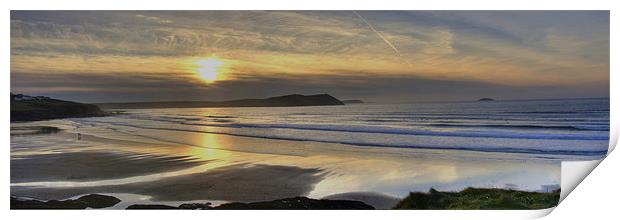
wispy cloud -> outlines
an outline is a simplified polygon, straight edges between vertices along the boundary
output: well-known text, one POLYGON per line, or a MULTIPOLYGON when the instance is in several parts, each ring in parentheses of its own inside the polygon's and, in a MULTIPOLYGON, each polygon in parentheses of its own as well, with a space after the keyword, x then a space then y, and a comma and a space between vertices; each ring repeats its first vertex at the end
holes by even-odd
POLYGON ((156 22, 162 24, 169 24, 174 22, 172 20, 164 19, 163 19, 159 17, 153 16, 146 16, 141 14, 137 14, 139 15, 134 16, 141 19, 144 19, 150 21, 156 22))
POLYGON ((363 17, 358 13, 355 11, 352 12, 359 17, 365 24, 367 24, 370 29, 375 33, 399 56, 401 56, 400 51, 382 34, 378 31, 363 17))

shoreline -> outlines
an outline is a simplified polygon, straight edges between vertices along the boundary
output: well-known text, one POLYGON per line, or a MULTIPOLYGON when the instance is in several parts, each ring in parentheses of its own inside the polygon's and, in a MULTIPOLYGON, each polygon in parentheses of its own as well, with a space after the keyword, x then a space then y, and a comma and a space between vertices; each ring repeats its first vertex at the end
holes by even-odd
MULTIPOLYGON (((461 190, 470 187, 514 188, 523 191, 543 191, 545 185, 559 185, 559 159, 511 153, 472 152, 456 150, 364 147, 308 141, 275 140, 178 130, 157 130, 126 126, 134 124, 150 123, 154 126, 173 128, 190 125, 165 121, 134 119, 127 114, 122 116, 84 119, 67 119, 14 124, 18 127, 31 126, 18 132, 47 132, 38 134, 11 136, 12 173, 25 175, 11 182, 11 194, 45 199, 71 198, 92 193, 141 195, 143 200, 121 199, 129 205, 148 200, 151 205, 166 201, 172 202, 187 201, 221 203, 231 201, 250 203, 302 196, 315 199, 363 199, 374 208, 390 208, 394 204, 411 192, 425 192, 432 188, 444 191, 461 190), (60 132, 48 132, 42 126, 55 126, 60 132), (43 169, 45 175, 29 172, 43 169), (81 139, 76 139, 76 133, 81 133, 81 139), (128 170, 116 174, 113 170, 128 170), (388 196, 376 196, 372 193, 380 193, 388 196)), ((163 111, 152 114, 162 120, 184 121, 191 124, 195 120, 213 121, 225 119, 230 121, 246 117, 245 113, 236 115, 213 112, 206 116, 193 112, 169 116, 163 111)), ((194 126, 190 128, 223 133, 232 128, 220 128, 194 126)), ((279 129, 251 130, 259 135, 271 135, 279 129)), ((326 131, 306 131, 313 137, 330 134, 326 131)), ((289 114, 300 114, 293 111, 289 114)))
MULTIPOLYGON (((214 205, 210 202, 203 202, 183 203, 177 206, 164 203, 140 203, 130 204, 123 209, 165 209, 212 210, 223 209, 250 210, 291 210, 312 209, 317 210, 334 209, 338 210, 357 209, 398 209, 421 210, 427 209, 436 210, 450 209, 457 210, 492 210, 515 209, 544 209, 554 207, 559 203, 559 197, 560 189, 547 193, 491 188, 469 188, 456 192, 445 191, 441 192, 431 188, 428 192, 412 192, 406 197, 401 199, 394 204, 387 206, 379 207, 371 205, 361 199, 314 199, 302 196, 271 200, 245 203, 239 202, 230 202, 214 205)), ((112 208, 123 201, 115 196, 96 194, 82 195, 76 199, 54 200, 42 200, 11 196, 11 209, 90 209, 112 208)))
POLYGON ((404 197, 410 191, 427 191, 432 187, 443 190, 459 190, 470 186, 477 187, 504 187, 511 183, 522 190, 534 191, 545 185, 560 183, 556 178, 557 161, 540 159, 529 160, 497 155, 501 158, 488 158, 494 155, 481 154, 463 155, 443 152, 395 149, 359 148, 341 145, 328 145, 305 142, 300 147, 298 142, 260 140, 212 135, 169 132, 157 135, 163 138, 170 138, 179 135, 178 139, 196 142, 178 143, 143 142, 131 136, 132 142, 99 130, 88 131, 82 128, 82 140, 67 142, 66 138, 72 138, 71 130, 47 135, 16 136, 11 142, 19 145, 20 141, 45 140, 60 148, 45 149, 56 153, 48 154, 32 148, 12 147, 12 155, 21 162, 13 164, 11 173, 27 174, 29 170, 48 169, 49 178, 38 175, 26 175, 21 179, 37 178, 11 183, 11 194, 46 199, 70 198, 91 193, 134 193, 155 198, 154 202, 161 201, 157 197, 172 201, 189 201, 208 200, 253 202, 300 196, 312 198, 324 198, 337 194, 368 191, 377 192, 395 197, 404 197), (188 187, 176 188, 168 193, 166 189, 175 183, 186 183, 188 187), (524 182, 525 170, 538 170, 526 175, 539 177, 524 182), (134 171, 128 176, 111 172, 119 169, 134 171), (250 190, 243 182, 256 184, 259 188, 250 190), (271 197, 247 197, 256 194, 267 194, 271 197), (169 198, 169 195, 187 196, 183 199, 169 198), (282 187, 288 187, 291 191, 282 195, 282 187), (95 159, 85 160, 84 155, 88 155, 95 159), (79 166, 85 162, 95 166, 79 166), (95 131, 99 136, 90 136, 95 131), (232 192, 237 195, 223 195, 232 192), (489 165, 497 169, 488 169, 489 165), (232 177, 235 181, 226 181, 232 177), (49 171, 56 168, 58 172, 49 171))

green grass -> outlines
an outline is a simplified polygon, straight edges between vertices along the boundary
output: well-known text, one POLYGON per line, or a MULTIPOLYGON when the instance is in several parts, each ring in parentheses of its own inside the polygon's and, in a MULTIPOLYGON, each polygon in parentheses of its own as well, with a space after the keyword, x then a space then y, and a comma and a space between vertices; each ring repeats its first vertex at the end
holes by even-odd
POLYGON ((544 209, 554 207, 559 203, 560 194, 560 190, 548 193, 519 191, 506 189, 494 189, 468 188, 459 192, 440 192, 432 189, 427 193, 412 192, 404 199, 393 209, 420 209, 441 210, 445 209, 464 210, 504 210, 527 209, 544 209))

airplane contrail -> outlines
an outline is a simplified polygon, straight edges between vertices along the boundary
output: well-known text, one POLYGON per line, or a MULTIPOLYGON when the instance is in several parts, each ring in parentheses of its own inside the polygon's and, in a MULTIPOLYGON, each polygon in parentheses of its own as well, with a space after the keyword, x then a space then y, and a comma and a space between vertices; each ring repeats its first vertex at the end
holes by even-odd
POLYGON ((363 17, 358 13, 355 11, 352 12, 357 15, 368 27, 382 39, 387 45, 393 49, 395 53, 409 64, 411 64, 407 60, 403 58, 399 50, 382 34, 378 31, 363 17))

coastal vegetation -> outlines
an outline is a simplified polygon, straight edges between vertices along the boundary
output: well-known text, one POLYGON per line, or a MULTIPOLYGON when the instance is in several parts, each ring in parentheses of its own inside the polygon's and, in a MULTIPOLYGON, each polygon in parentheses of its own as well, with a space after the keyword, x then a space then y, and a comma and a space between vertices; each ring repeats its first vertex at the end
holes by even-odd
POLYGON ((80 103, 49 98, 50 97, 36 96, 31 96, 20 94, 11 94, 10 118, 12 122, 21 121, 34 121, 67 118, 92 117, 105 116, 106 114, 100 109, 96 105, 80 103))
POLYGON ((467 188, 459 192, 441 192, 431 188, 428 193, 412 192, 393 208, 396 209, 444 209, 467 210, 486 210, 490 209, 501 210, 530 209, 544 209, 557 206, 560 198, 560 189, 553 192, 546 193, 540 192, 531 192, 506 189, 467 188))
MULTIPOLYGON (((424 209, 437 210, 451 209, 460 210, 466 210, 473 209, 482 210, 486 209, 503 210, 526 209, 544 209, 558 206, 560 190, 549 192, 531 192, 507 189, 468 188, 458 192, 442 192, 432 189, 428 193, 412 192, 398 203, 393 209, 426 210, 424 209)), ((303 197, 295 197, 268 201, 245 203, 238 202, 226 203, 213 207, 211 203, 189 203, 178 206, 159 204, 136 204, 128 206, 127 209, 189 209, 193 210, 220 209, 253 210, 259 209, 266 210, 292 210, 315 209, 321 210, 332 209, 374 209, 376 208, 360 201, 344 200, 314 199, 303 197)), ((121 201, 115 197, 95 194, 90 194, 77 199, 42 201, 11 197, 11 209, 78 209, 111 207, 121 201)))

